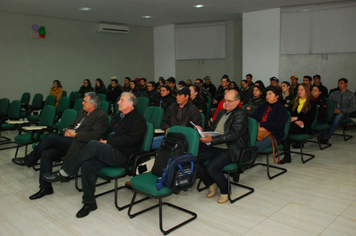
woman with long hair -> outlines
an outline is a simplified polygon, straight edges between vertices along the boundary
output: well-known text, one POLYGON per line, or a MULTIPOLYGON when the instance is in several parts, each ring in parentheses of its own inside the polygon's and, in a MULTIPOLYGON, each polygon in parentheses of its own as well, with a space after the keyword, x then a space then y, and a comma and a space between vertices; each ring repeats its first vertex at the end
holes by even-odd
POLYGON ((96 94, 103 94, 107 95, 108 92, 103 82, 100 78, 97 78, 96 80, 96 84, 94 88, 94 92, 96 92, 96 94))
POLYGON ((190 92, 190 97, 191 101, 199 110, 199 112, 202 112, 205 116, 206 118, 207 114, 207 106, 200 92, 201 90, 201 89, 200 85, 195 84, 189 86, 190 92))
POLYGON ((141 93, 138 88, 137 83, 136 85, 135 81, 130 81, 130 92, 136 96, 137 97, 141 97, 141 93))
POLYGON ((94 91, 94 90, 89 79, 84 79, 83 84, 80 88, 78 92, 79 94, 79 98, 84 98, 84 95, 85 93, 94 91))
POLYGON ((282 102, 287 108, 290 107, 294 99, 294 97, 290 83, 286 81, 283 81, 281 84, 282 92, 280 97, 282 102))
POLYGON ((312 88, 311 95, 313 96, 310 98, 316 102, 318 109, 318 116, 317 121, 319 124, 323 124, 327 123, 327 116, 326 112, 327 104, 325 99, 322 93, 320 86, 316 85, 315 84, 312 88))
POLYGON ((56 97, 56 101, 55 105, 57 108, 58 104, 58 103, 63 94, 63 91, 61 83, 59 80, 54 80, 53 82, 53 86, 50 91, 50 94, 48 95, 54 95, 56 97))

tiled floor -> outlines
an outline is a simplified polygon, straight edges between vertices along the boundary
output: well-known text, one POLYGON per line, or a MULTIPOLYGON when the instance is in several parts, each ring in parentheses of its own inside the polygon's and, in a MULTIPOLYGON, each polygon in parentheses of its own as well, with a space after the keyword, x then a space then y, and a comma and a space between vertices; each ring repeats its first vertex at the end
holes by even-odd
MULTIPOLYGON (((316 158, 305 164, 301 163, 300 156, 292 154, 293 163, 285 165, 287 173, 272 180, 267 179, 265 167, 256 167, 245 172, 241 177, 240 183, 253 187, 256 191, 251 195, 233 204, 227 203, 222 205, 216 204, 217 196, 210 199, 205 198, 206 192, 198 193, 196 189, 169 197, 168 200, 196 212, 199 216, 195 221, 171 233, 171 235, 244 235, 248 236, 263 235, 356 235, 356 157, 355 153, 356 137, 346 142, 341 137, 335 136, 331 139, 333 147, 320 151, 316 144, 307 143, 304 151, 314 153, 316 158)), ((97 198, 98 209, 83 219, 78 219, 74 216, 82 206, 81 201, 81 194, 74 187, 74 182, 54 184, 55 194, 31 202, 28 197, 38 190, 38 173, 30 168, 13 165, 11 159, 14 155, 15 149, 0 151, 0 235, 136 235, 161 235, 158 224, 158 210, 150 211, 131 220, 127 215, 127 210, 119 212, 114 206, 113 193, 97 198)), ((165 224, 169 226, 186 215, 164 207, 165 224)), ((129 202, 132 195, 128 190, 120 194, 120 200, 129 202)), ((110 188, 113 184, 106 186, 98 187, 97 192, 110 188)), ((141 205, 146 207, 156 201, 151 200, 141 205)), ((233 187, 233 193, 237 194, 243 192, 233 187)), ((348 132, 356 136, 356 129, 348 132)), ((2 132, 3 135, 13 135, 13 133, 2 132)), ((264 161, 264 157, 259 157, 257 161, 264 161)), ((127 180, 123 179, 120 184, 127 180)))

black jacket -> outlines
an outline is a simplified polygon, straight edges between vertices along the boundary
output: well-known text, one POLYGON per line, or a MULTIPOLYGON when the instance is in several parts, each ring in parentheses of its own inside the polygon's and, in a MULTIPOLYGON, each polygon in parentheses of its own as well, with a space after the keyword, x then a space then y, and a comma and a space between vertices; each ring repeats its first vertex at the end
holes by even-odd
POLYGON ((121 95, 122 91, 121 87, 122 86, 118 85, 114 88, 113 89, 110 85, 110 88, 108 90, 107 97, 107 101, 112 102, 110 103, 115 103, 118 97, 121 95))
MULTIPOLYGON (((296 109, 291 111, 291 117, 298 117, 298 119, 296 120, 303 121, 304 124, 303 133, 311 134, 312 133, 312 129, 311 126, 315 118, 316 113, 317 109, 316 102, 312 100, 310 100, 311 107, 305 114, 302 110, 298 115, 297 108, 298 107, 294 108, 296 109)), ((293 133, 291 129, 289 133, 293 133)), ((293 108, 293 104, 291 107, 293 108)))
POLYGON ((199 110, 199 112, 203 113, 205 116, 207 120, 207 105, 204 100, 204 99, 200 97, 196 97, 195 100, 191 100, 191 101, 199 110))
POLYGON ((121 113, 117 114, 112 120, 103 137, 103 139, 107 139, 107 144, 111 145, 114 148, 123 153, 126 157, 130 157, 134 153, 140 151, 142 146, 147 127, 146 122, 143 116, 135 109, 130 112, 126 114, 122 119, 121 117, 121 113))
POLYGON ((152 90, 147 92, 146 95, 148 99, 149 97, 150 103, 149 105, 152 106, 159 106, 160 101, 159 97, 160 97, 159 93, 154 89, 152 90))
POLYGON ((169 106, 174 103, 176 103, 176 98, 174 97, 170 94, 168 94, 168 95, 164 97, 160 97, 159 103, 159 107, 161 107, 165 112, 169 106))
MULTIPOLYGON (((242 149, 250 146, 250 137, 248 129, 248 117, 246 112, 242 108, 236 107, 231 113, 224 125, 224 135, 213 137, 212 145, 217 144, 226 143, 231 157, 231 162, 235 162, 239 159, 240 155, 242 149)), ((216 126, 220 120, 222 116, 226 114, 226 109, 219 111, 216 117, 216 121, 214 122, 213 129, 215 130, 216 126)))

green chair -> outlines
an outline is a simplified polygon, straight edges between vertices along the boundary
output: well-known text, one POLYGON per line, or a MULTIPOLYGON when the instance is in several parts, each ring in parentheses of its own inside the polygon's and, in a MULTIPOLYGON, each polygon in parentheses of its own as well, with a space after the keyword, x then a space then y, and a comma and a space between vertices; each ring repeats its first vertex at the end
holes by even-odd
POLYGON ((202 119, 202 124, 203 128, 202 126, 203 129, 205 124, 206 119, 205 115, 201 112, 200 112, 202 119))
POLYGON ((309 141, 307 142, 318 143, 320 150, 322 150, 331 146, 333 145, 330 143, 326 143, 322 144, 321 141, 321 131, 326 130, 330 128, 330 125, 329 125, 332 121, 334 113, 334 104, 333 100, 329 98, 325 98, 327 107, 326 108, 327 123, 319 124, 321 123, 316 123, 316 124, 313 131, 317 134, 318 140, 318 141, 307 140, 309 141))
MULTIPOLYGON (((239 158, 238 162, 231 163, 227 165, 223 168, 223 172, 227 175, 228 187, 229 187, 228 192, 228 197, 231 204, 253 193, 254 189, 250 187, 246 186, 230 180, 231 174, 238 174, 243 173, 246 167, 249 167, 254 164, 258 151, 256 145, 255 147, 257 137, 258 129, 258 122, 254 119, 249 117, 248 119, 249 121, 248 128, 250 136, 250 147, 244 148, 241 152, 240 158, 239 158), (238 186, 246 189, 250 191, 232 199, 231 194, 231 184, 237 186, 238 186)), ((200 179, 196 189, 200 192, 208 188, 208 186, 200 188, 201 181, 200 179)))
MULTIPOLYGON (((7 116, 5 116, 1 119, 0 126, 0 133, 3 131, 12 130, 16 130, 18 126, 19 125, 13 124, 9 124, 4 121, 9 120, 19 120, 20 118, 21 105, 21 101, 19 100, 16 100, 12 101, 7 112, 7 116)), ((4 136, 0 136, 1 141, 0 143, 2 144, 6 144, 13 143, 10 138, 4 136)), ((13 147, 9 147, 1 148, 0 150, 11 149, 9 148, 13 148, 16 146, 11 146, 13 147)))
POLYGON ((62 95, 62 97, 67 97, 67 91, 63 90, 62 95))
POLYGON ((100 105, 101 110, 103 110, 105 114, 107 114, 108 116, 109 112, 109 103, 107 101, 103 100, 101 100, 100 105))
POLYGON ((27 108, 29 104, 30 98, 31 97, 29 92, 24 92, 22 95, 20 102, 21 100, 21 104, 22 108, 28 109, 27 108))
MULTIPOLYGON (((112 189, 102 193, 96 194, 96 197, 98 197, 111 192, 115 191, 115 197, 114 199, 116 208, 120 211, 130 206, 130 203, 123 206, 118 206, 118 190, 128 187, 124 186, 126 185, 118 187, 118 180, 128 175, 130 176, 134 175, 134 171, 133 166, 136 162, 136 158, 140 157, 140 156, 149 154, 152 155, 152 152, 149 152, 151 147, 152 142, 153 138, 154 130, 152 123, 146 122, 147 126, 147 130, 145 135, 143 144, 141 148, 141 152, 136 153, 131 156, 128 161, 126 167, 105 167, 99 170, 97 173, 98 176, 108 180, 115 180, 114 190, 112 189)), ((108 182, 102 182, 104 183, 97 184, 97 186, 107 183, 108 182)), ((147 199, 148 198, 135 202, 137 203, 147 199)))
POLYGON ((138 112, 143 115, 145 110, 149 105, 149 99, 146 97, 138 97, 137 100, 137 107, 136 107, 138 112))
POLYGON ((79 97, 79 94, 74 91, 72 91, 69 96, 71 103, 71 107, 72 109, 76 101, 79 97))
POLYGON ((58 122, 62 115, 64 111, 70 108, 70 98, 68 97, 61 97, 58 103, 58 106, 56 108, 56 114, 55 121, 58 122))
MULTIPOLYGON (((47 106, 48 105, 55 106, 56 101, 56 97, 53 95, 48 95, 46 99, 43 107, 47 106)), ((27 120, 31 122, 38 122, 40 118, 40 115, 36 114, 32 115, 27 116, 27 120)))
POLYGON ((20 114, 20 118, 25 118, 30 115, 33 111, 37 111, 41 109, 42 109, 42 107, 43 95, 39 93, 36 93, 32 101, 31 105, 29 105, 27 110, 22 110, 20 114))
MULTIPOLYGON (((128 213, 129 217, 133 218, 145 212, 158 207, 159 209, 159 223, 160 229, 163 234, 167 234, 180 227, 192 221, 197 218, 197 214, 193 212, 177 206, 167 202, 162 202, 162 199, 169 196, 173 193, 176 193, 174 189, 166 187, 164 187, 160 190, 157 190, 156 184, 159 177, 149 172, 150 173, 145 173, 135 176, 131 179, 131 187, 134 192, 133 196, 128 213), (183 212, 190 214, 191 216, 190 218, 167 230, 163 230, 163 215, 162 206, 167 205, 183 212), (136 204, 135 200, 138 193, 154 199, 158 199, 159 203, 155 205, 135 213, 131 213, 134 205, 136 204)), ((198 133, 193 129, 188 127, 176 126, 172 126, 168 132, 176 132, 183 133, 186 137, 189 144, 189 148, 188 152, 193 154, 193 155, 197 156, 199 147, 199 137, 198 133)), ((192 184, 188 185, 184 191, 191 187, 192 184)))
POLYGON ((150 106, 148 107, 147 107, 143 115, 146 121, 151 123, 154 127, 154 129, 159 129, 161 128, 161 124, 163 120, 164 116, 164 111, 162 108, 154 106, 150 106))
MULTIPOLYGON (((269 155, 274 153, 273 152, 272 147, 269 147, 269 148, 262 150, 259 153, 263 155, 266 155, 266 163, 255 163, 253 167, 260 165, 268 167, 267 168, 267 175, 270 180, 287 172, 287 169, 280 167, 279 167, 272 165, 269 164, 269 155), (270 172, 270 168, 281 170, 280 172, 274 175, 271 175, 270 172)), ((288 114, 288 119, 284 127, 284 135, 282 139, 282 140, 286 140, 288 137, 290 125, 291 115, 289 111, 288 114)), ((283 150, 283 145, 281 144, 279 144, 276 151, 277 152, 281 150, 283 150)), ((280 154, 281 155, 284 153, 280 154)))
POLYGON ((342 134, 334 133, 333 135, 343 136, 344 140, 344 141, 348 141, 350 139, 354 137, 352 135, 348 135, 346 134, 346 130, 347 124, 351 123, 354 121, 349 117, 348 117, 344 119, 340 122, 340 124, 342 127, 342 134))
POLYGON ((7 116, 8 115, 8 111, 10 104, 10 100, 7 98, 3 98, 2 100, 1 98, 0 105, 0 119, 2 119, 2 118, 7 116))
POLYGON ((97 94, 101 101, 107 101, 107 95, 103 94, 97 94))
MULTIPOLYGON (((290 134, 289 136, 289 140, 297 142, 301 143, 300 144, 300 152, 291 151, 291 153, 300 154, 301 156, 302 163, 304 164, 314 158, 315 158, 315 155, 313 154, 304 153, 303 150, 303 149, 305 142, 306 142, 314 136, 310 134, 290 134), (308 159, 304 159, 304 156, 309 156, 309 158, 308 159)), ((314 130, 316 125, 318 114, 318 109, 317 111, 311 126, 312 130, 314 130)))
MULTIPOLYGON (((50 105, 46 105, 43 109, 39 120, 39 129, 29 130, 28 129, 29 133, 17 135, 14 139, 16 144, 17 144, 17 148, 15 154, 15 158, 17 157, 18 151, 20 147, 25 146, 25 155, 27 155, 27 145, 32 144, 41 140, 46 136, 45 132, 51 131, 53 127, 55 118, 55 107, 50 105), (42 127, 47 127, 45 128, 40 128, 42 127), (45 129, 48 128, 50 129, 45 129)), ((27 125, 26 127, 22 127, 22 129, 26 129, 30 128, 27 125)), ((36 128, 36 125, 31 127, 36 128)))
POLYGON ((62 134, 64 133, 64 129, 66 128, 74 122, 77 115, 77 111, 73 109, 66 109, 63 113, 61 117, 60 121, 54 124, 54 129, 58 134, 62 134))
POLYGON ((82 106, 83 100, 83 98, 78 98, 75 102, 73 108, 74 110, 78 111, 83 110, 83 104, 82 106))

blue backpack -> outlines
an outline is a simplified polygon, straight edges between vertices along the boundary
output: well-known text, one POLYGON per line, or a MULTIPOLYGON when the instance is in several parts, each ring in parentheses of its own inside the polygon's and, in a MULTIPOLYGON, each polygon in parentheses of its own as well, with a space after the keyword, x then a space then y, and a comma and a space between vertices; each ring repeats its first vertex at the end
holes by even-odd
POLYGON ((191 153, 187 153, 179 156, 173 157, 169 159, 166 167, 162 175, 158 180, 156 185, 158 190, 162 189, 163 187, 167 187, 172 188, 176 192, 183 190, 193 185, 195 179, 196 167, 195 162, 196 164, 196 156, 192 155, 191 153), (173 183, 174 178, 175 182, 173 183))

